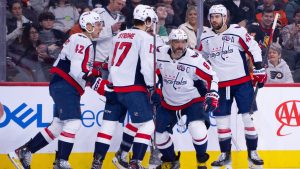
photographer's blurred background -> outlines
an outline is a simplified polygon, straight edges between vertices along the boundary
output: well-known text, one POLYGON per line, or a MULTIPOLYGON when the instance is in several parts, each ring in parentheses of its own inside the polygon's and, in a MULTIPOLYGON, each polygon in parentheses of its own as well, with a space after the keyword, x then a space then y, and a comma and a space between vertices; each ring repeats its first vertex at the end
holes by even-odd
MULTIPOLYGON (((96 61, 102 63, 107 61, 101 59, 101 55, 107 55, 107 47, 105 43, 110 40, 121 30, 131 28, 132 24, 132 10, 139 4, 146 4, 154 7, 159 19, 157 30, 159 43, 163 44, 168 42, 168 33, 174 28, 179 27, 188 33, 189 38, 188 42, 190 48, 196 48, 197 40, 196 38, 199 19, 197 16, 197 0, 126 0, 84 0, 2 0, 0 6, 0 31, 3 32, 0 37, 0 45, 2 49, 0 53, 0 81, 19 82, 48 82, 51 77, 49 70, 60 51, 64 42, 70 35, 81 31, 78 22, 78 18, 82 12, 92 10, 105 15, 102 11, 107 11, 109 19, 105 20, 106 29, 102 32, 106 35, 111 39, 103 39, 101 37, 95 41, 99 55, 96 57, 96 61)), ((274 19, 274 13, 279 13, 280 17, 273 40, 276 44, 268 55, 264 53, 264 60, 268 69, 272 67, 269 71, 269 83, 281 83, 300 82, 300 0, 202 0, 204 8, 201 14, 203 17, 204 26, 210 26, 207 20, 207 15, 209 7, 218 3, 222 3, 229 9, 228 13, 230 17, 229 24, 238 24, 247 28, 249 32, 256 40, 264 52, 267 45, 270 32, 270 28, 274 19), (283 71, 280 65, 285 64, 283 71), (285 82, 286 76, 289 80, 285 82)))

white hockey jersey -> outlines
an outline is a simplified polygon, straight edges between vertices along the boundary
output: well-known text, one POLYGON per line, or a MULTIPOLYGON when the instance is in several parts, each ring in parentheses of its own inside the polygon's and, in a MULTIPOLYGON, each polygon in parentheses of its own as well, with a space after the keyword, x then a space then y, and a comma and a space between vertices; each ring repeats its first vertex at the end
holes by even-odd
POLYGON ((261 50, 256 41, 248 34, 246 29, 235 24, 232 24, 227 30, 222 33, 217 34, 210 28, 204 30, 201 37, 201 45, 200 50, 205 58, 207 58, 216 72, 220 80, 219 87, 223 87, 237 85, 251 80, 248 69, 246 58, 246 53, 255 62, 261 62, 262 60, 261 50))
POLYGON ((153 42, 153 37, 144 31, 136 28, 132 28, 134 29, 129 29, 119 32, 114 39, 114 49, 113 56, 111 60, 110 74, 113 85, 116 92, 122 92, 141 91, 146 92, 146 86, 154 86, 153 76, 154 78, 154 56, 153 49, 154 51, 153 42))
POLYGON ((98 39, 95 40, 97 40, 96 51, 95 61, 102 62, 106 62, 111 55, 113 50, 111 49, 113 45, 113 33, 111 27, 113 25, 118 22, 120 14, 119 16, 119 14, 114 18, 108 10, 107 8, 97 8, 93 9, 93 11, 99 14, 104 20, 103 30, 101 32, 98 39))
POLYGON ((71 35, 69 39, 64 43, 63 48, 57 59, 52 67, 51 72, 56 74, 68 82, 74 87, 75 87, 80 94, 84 94, 84 89, 86 85, 86 81, 83 78, 83 76, 89 73, 92 69, 94 58, 94 49, 91 40, 85 35, 81 33, 78 33, 71 35))
POLYGON ((193 50, 188 48, 185 53, 184 56, 177 60, 173 60, 170 55, 171 53, 170 45, 166 45, 157 49, 157 68, 162 78, 162 92, 164 100, 168 105, 167 108, 173 109, 172 106, 182 106, 194 101, 202 97, 202 101, 205 99, 201 96, 194 82, 200 80, 207 82, 208 90, 213 90, 218 91, 218 79, 215 72, 212 69, 208 62, 206 62, 204 58, 193 50))

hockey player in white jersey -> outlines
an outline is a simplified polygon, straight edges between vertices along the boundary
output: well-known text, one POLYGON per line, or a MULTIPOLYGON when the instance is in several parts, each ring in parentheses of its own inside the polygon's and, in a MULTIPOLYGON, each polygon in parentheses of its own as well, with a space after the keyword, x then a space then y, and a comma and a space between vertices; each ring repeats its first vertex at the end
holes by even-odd
POLYGON ((219 97, 218 93, 218 79, 215 72, 212 69, 210 65, 202 56, 191 49, 187 48, 187 41, 188 37, 184 31, 180 29, 173 29, 169 35, 170 45, 166 45, 157 49, 157 67, 159 74, 159 78, 162 84, 162 98, 161 107, 158 108, 156 122, 156 142, 158 148, 162 154, 162 165, 157 168, 162 169, 179 169, 179 155, 176 157, 172 140, 169 134, 181 116, 185 115, 187 116, 187 120, 186 124, 193 140, 193 144, 196 151, 197 165, 197 169, 207 169, 206 162, 209 158, 209 156, 206 152, 207 146, 207 128, 204 122, 208 120, 208 116, 206 112, 214 110, 217 106, 219 97), (207 88, 203 85, 203 81, 207 84, 207 88))
POLYGON ((105 19, 104 22, 103 29, 101 32, 100 36, 96 40, 96 54, 95 59, 94 66, 97 70, 101 70, 102 74, 102 78, 107 79, 108 73, 108 58, 112 56, 113 41, 113 37, 120 31, 121 25, 123 21, 121 20, 121 16, 120 12, 125 5, 126 4, 126 0, 110 0, 108 6, 93 9, 94 12, 98 13, 101 17, 105 19))
MULTIPOLYGON (((9 156, 17 168, 21 168, 30 169, 31 158, 31 154, 36 152, 47 145, 56 138, 58 137, 58 148, 54 165, 54 169, 71 169, 68 159, 73 147, 75 136, 81 125, 81 120, 80 99, 86 85, 86 80, 92 78, 92 67, 94 59, 94 50, 91 39, 98 37, 102 29, 102 19, 96 12, 86 12, 81 15, 79 22, 84 33, 78 33, 73 35, 64 43, 63 48, 52 68, 51 71, 54 75, 50 83, 49 88, 50 94, 53 99, 55 104, 54 111, 54 117, 52 123, 24 145, 9 154, 9 156)), ((108 82, 104 80, 100 82, 103 87, 108 82)))
POLYGON ((255 40, 247 33, 246 29, 235 24, 227 25, 227 9, 222 5, 213 5, 209 11, 208 19, 211 25, 211 29, 206 29, 202 34, 200 51, 201 49, 203 56, 207 58, 216 72, 219 78, 219 90, 220 100, 219 107, 213 111, 213 114, 216 118, 221 155, 219 156, 218 160, 214 161, 211 165, 217 168, 221 166, 231 166, 231 126, 230 122, 231 106, 234 98, 236 101, 239 112, 241 114, 244 125, 245 136, 248 153, 249 166, 255 165, 259 167, 263 165, 263 160, 258 155, 256 149, 257 149, 258 135, 253 123, 253 122, 250 112, 252 110, 257 110, 256 105, 252 105, 254 96, 254 92, 251 77, 249 73, 246 58, 246 53, 251 59, 254 64, 253 77, 253 84, 257 84, 258 87, 262 87, 266 80, 266 74, 265 70, 262 66, 262 59, 261 50, 255 40))
POLYGON ((152 93, 153 87, 155 83, 153 80, 154 74, 154 58, 153 37, 146 32, 148 28, 152 26, 153 22, 153 15, 154 11, 151 7, 144 5, 138 5, 134 10, 133 14, 134 18, 133 22, 135 26, 131 29, 129 29, 119 32, 114 40, 114 50, 111 62, 110 74, 114 88, 114 91, 118 94, 118 99, 125 108, 127 109, 131 119, 132 125, 136 128, 135 135, 128 135, 128 138, 132 139, 134 138, 132 149, 133 153, 132 159, 129 164, 129 169, 138 169, 143 168, 140 163, 143 159, 149 143, 150 143, 151 135, 154 131, 154 128, 152 107, 149 100, 148 93, 152 93))

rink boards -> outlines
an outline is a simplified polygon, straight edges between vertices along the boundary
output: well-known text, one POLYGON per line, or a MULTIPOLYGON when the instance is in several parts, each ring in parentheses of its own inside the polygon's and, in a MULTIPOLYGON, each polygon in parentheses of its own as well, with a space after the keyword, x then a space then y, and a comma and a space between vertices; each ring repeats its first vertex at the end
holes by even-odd
MULTIPOLYGON (((259 137, 258 149, 266 164, 264 168, 300 168, 300 112, 300 86, 294 85, 292 86, 277 86, 267 87, 259 90, 257 100, 259 111, 254 114, 255 122, 259 137)), ((0 86, 0 101, 4 106, 5 115, 0 120, 0 169, 8 169, 13 168, 9 162, 5 154, 26 142, 39 131, 50 123, 52 119, 53 109, 53 101, 49 95, 48 86, 0 86)), ((97 132, 101 125, 104 104, 105 98, 88 89, 81 99, 82 119, 82 127, 77 135, 73 151, 76 152, 70 158, 73 169, 82 169, 89 168, 92 158, 92 153, 97 132)), ((233 137, 236 143, 232 145, 233 152, 233 162, 234 168, 247 168, 246 160, 245 143, 243 132, 243 127, 240 116, 231 116, 233 137)), ((180 134, 178 126, 175 126, 173 138, 176 149, 184 152, 181 159, 182 164, 182 168, 195 168, 196 162, 191 139, 187 130, 183 128, 184 133, 180 134)), ((32 169, 39 168, 50 168, 54 158, 53 153, 56 148, 56 142, 53 142, 34 156, 33 165, 32 169)), ((208 149, 211 156, 210 161, 217 158, 219 148, 217 140, 216 127, 212 126, 209 131, 209 138, 208 149)), ((120 142, 123 124, 120 124, 119 128, 113 138, 110 152, 105 162, 105 168, 113 168, 110 161, 120 142)), ((237 110, 233 104, 232 113, 236 114, 237 110)), ((215 124, 213 116, 210 121, 215 124)))

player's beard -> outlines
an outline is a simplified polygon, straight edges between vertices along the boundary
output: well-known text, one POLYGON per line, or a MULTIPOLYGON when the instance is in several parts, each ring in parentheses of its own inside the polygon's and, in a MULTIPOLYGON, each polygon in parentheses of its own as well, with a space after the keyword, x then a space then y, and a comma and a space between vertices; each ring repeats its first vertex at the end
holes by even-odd
POLYGON ((182 48, 178 48, 174 49, 175 48, 172 49, 173 53, 172 58, 175 59, 180 59, 184 53, 186 51, 182 48))
POLYGON ((214 31, 215 30, 220 30, 223 26, 223 20, 222 22, 218 24, 216 23, 211 23, 211 25, 214 31))

